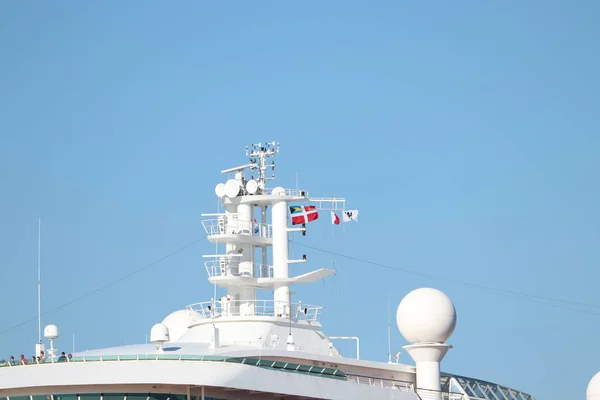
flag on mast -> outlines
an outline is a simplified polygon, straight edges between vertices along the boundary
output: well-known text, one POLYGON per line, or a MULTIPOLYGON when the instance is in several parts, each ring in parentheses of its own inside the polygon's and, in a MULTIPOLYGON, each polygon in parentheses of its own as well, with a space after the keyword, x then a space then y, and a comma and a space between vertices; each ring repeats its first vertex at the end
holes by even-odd
POLYGON ((335 212, 331 211, 331 218, 332 224, 339 225, 340 223, 340 219, 335 212))
POLYGON ((354 221, 358 221, 358 218, 359 210, 344 210, 342 215, 343 219, 343 222, 348 222, 354 220, 354 221))
POLYGON ((318 219, 318 213, 315 206, 290 206, 290 211, 292 218, 292 225, 302 224, 313 221, 318 219))

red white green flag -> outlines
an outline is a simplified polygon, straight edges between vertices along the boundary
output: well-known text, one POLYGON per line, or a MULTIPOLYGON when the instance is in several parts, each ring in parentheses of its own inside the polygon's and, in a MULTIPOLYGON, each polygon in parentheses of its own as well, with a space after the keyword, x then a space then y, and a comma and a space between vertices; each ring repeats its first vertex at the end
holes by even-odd
POLYGON ((315 206, 289 206, 292 219, 292 225, 303 224, 318 219, 318 213, 315 206))

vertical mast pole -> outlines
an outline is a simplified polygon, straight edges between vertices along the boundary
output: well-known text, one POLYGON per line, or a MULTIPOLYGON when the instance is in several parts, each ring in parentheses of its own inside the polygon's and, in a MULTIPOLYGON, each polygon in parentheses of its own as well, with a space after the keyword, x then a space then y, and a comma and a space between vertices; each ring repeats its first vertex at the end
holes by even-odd
POLYGON ((388 308, 387 312, 388 316, 388 363, 391 363, 391 337, 390 318, 390 303, 388 298, 388 308))
POLYGON ((38 340, 41 345, 42 341, 41 320, 41 217, 38 220, 38 252, 37 259, 38 281, 37 289, 38 295, 38 340))

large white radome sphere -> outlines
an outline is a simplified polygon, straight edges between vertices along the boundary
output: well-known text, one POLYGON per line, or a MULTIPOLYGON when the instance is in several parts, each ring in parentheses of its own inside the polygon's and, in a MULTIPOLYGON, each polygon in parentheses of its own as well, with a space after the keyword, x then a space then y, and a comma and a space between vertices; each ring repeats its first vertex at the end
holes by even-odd
POLYGON ((445 294, 437 289, 429 288, 421 288, 412 291, 405 296, 398 306, 396 318, 398 328, 400 332, 407 341, 412 344, 419 343, 443 343, 450 337, 454 330, 456 325, 456 310, 450 298, 445 294))
POLYGON ((162 324, 166 325, 169 331, 170 342, 176 342, 188 331, 188 327, 192 324, 202 319, 202 315, 198 312, 186 310, 179 310, 174 312, 173 312, 163 319, 162 324))
POLYGON ((590 381, 587 388, 586 395, 586 399, 589 400, 600 400, 600 372, 598 372, 590 381))

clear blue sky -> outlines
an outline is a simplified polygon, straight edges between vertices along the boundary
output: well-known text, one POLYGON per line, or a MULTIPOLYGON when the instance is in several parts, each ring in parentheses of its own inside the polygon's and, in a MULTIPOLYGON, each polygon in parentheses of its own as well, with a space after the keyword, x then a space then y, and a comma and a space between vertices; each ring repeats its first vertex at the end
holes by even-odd
MULTIPOLYGON (((307 252, 310 263, 293 267, 296 273, 337 263, 338 276, 296 291, 304 302, 326 305, 325 333, 361 336, 361 357, 386 361, 387 303, 394 310, 403 295, 420 286, 434 286, 451 295, 460 318, 442 369, 508 385, 545 399, 583 399, 588 379, 600 369, 600 307, 552 306, 548 303, 452 283, 450 279, 600 306, 597 286, 600 240, 599 138, 600 4, 596 1, 530 1, 399 2, 294 2, 108 1, 3 1, 0 10, 0 331, 36 316, 36 245, 38 216, 43 224, 43 310, 50 310, 160 258, 203 235, 199 213, 216 211, 215 184, 224 180, 218 171, 242 163, 244 144, 275 139, 283 145, 277 173, 283 186, 294 186, 297 171, 300 186, 319 196, 346 196, 349 208, 360 209, 360 221, 337 230, 335 243, 326 215, 312 224, 308 236, 294 241, 441 278, 429 279, 293 246, 296 255, 307 252)), ((43 324, 57 323, 63 335, 57 344, 70 351, 73 332, 78 350, 143 342, 152 325, 172 311, 212 296, 200 255, 214 251, 205 241, 143 271, 43 317, 43 324)), ((38 324, 31 322, 0 336, 0 358, 34 351, 38 324)), ((394 326, 392 339, 394 350, 405 344, 394 326)), ((351 357, 352 346, 341 348, 351 357)), ((403 353, 401 362, 413 362, 403 353)))

